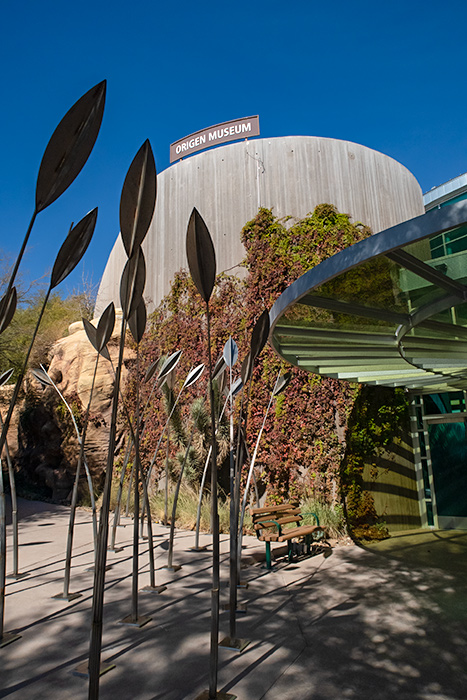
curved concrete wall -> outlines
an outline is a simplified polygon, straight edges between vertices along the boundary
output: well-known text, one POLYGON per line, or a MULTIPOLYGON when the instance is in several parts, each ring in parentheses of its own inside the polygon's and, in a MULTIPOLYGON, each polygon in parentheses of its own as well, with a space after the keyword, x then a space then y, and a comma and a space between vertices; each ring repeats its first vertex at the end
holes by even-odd
MULTIPOLYGON (((325 202, 334 204, 341 211, 370 226, 374 233, 424 213, 422 192, 414 176, 401 164, 387 156, 358 144, 334 139, 303 136, 294 136, 240 142, 209 150, 174 164, 158 175, 158 193, 155 215, 143 245, 147 266, 146 299, 150 312, 168 292, 175 272, 187 266, 185 250, 186 227, 193 207, 197 208, 210 230, 216 250, 217 270, 241 274, 240 264, 245 253, 239 235, 244 224, 253 218, 260 206, 273 209, 276 216, 305 217, 318 204, 325 202)), ((119 307, 119 280, 127 257, 119 236, 110 256, 101 281, 96 304, 96 314, 100 315, 111 299, 119 307)))

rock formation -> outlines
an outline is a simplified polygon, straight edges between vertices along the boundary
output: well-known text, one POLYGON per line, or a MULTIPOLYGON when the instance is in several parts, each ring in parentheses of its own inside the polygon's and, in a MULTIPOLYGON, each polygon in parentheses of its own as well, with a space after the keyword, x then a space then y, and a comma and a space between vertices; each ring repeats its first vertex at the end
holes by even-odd
MULTIPOLYGON (((38 486, 46 487, 52 500, 56 502, 65 502, 69 499, 78 459, 79 449, 75 431, 69 414, 54 388, 44 388, 29 374, 27 381, 24 401, 19 409, 18 438, 16 461, 20 474, 20 480, 29 479, 38 486)), ((87 338, 82 322, 75 322, 69 326, 69 335, 57 341, 52 348, 48 373, 71 407, 79 426, 83 420, 89 401, 96 364, 97 354, 87 338)), ((118 348, 121 326, 122 313, 117 311, 117 318, 114 332, 108 346, 113 365, 103 358, 99 357, 90 407, 90 415, 85 444, 85 452, 95 488, 100 488, 107 458, 107 437, 110 419, 115 366, 118 358, 118 348)), ((133 357, 133 351, 126 347, 122 377, 124 383, 126 374, 126 365, 133 357)), ((87 489, 83 469, 81 491, 87 489)))

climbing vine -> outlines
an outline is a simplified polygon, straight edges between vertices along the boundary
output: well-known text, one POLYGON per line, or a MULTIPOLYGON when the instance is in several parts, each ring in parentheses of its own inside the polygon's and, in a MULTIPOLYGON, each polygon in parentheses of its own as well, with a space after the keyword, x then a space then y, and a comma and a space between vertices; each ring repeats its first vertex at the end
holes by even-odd
MULTIPOLYGON (((362 537, 378 521, 371 495, 363 489, 363 463, 391 440, 404 413, 404 403, 397 392, 374 392, 372 397, 358 386, 318 376, 293 368, 291 382, 286 392, 277 399, 265 428, 257 460, 258 472, 262 488, 267 490, 269 500, 313 496, 333 504, 344 494, 350 522, 362 537)), ((370 235, 369 229, 360 223, 352 223, 348 215, 340 213, 331 204, 320 204, 311 214, 299 221, 277 219, 270 210, 261 208, 253 220, 247 223, 240 234, 246 253, 243 262, 247 275, 244 280, 225 275, 219 276, 211 304, 213 326, 211 332, 213 357, 218 356, 230 335, 237 341, 241 361, 247 355, 252 327, 264 309, 269 309, 284 290, 307 270, 334 254, 370 235)), ((142 342, 141 377, 152 361, 179 348, 183 349, 182 359, 177 370, 178 386, 193 365, 207 361, 205 346, 205 308, 187 272, 181 270, 175 277, 170 292, 151 317, 149 330, 142 342)), ((252 451, 277 374, 284 365, 267 345, 254 370, 248 420, 248 447, 252 451)), ((155 395, 146 419, 148 425, 142 447, 146 460, 151 455, 165 420, 161 396, 155 395)), ((183 403, 181 413, 188 419, 189 404, 205 390, 199 383, 183 403)), ((134 391, 134 365, 128 387, 129 401, 134 391)), ((387 295, 389 291, 382 288, 381 293, 387 295)))

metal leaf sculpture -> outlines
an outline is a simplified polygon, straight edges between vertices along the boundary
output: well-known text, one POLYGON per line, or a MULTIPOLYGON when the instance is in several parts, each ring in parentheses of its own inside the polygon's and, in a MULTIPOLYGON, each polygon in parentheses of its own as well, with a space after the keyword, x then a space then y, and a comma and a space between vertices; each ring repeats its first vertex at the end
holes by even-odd
POLYGON ((134 253, 144 240, 153 216, 156 199, 156 168, 153 154, 149 140, 146 140, 134 158, 127 173, 122 190, 120 202, 120 224, 122 241, 128 257, 131 258, 134 253))
POLYGON ((194 208, 190 217, 187 230, 186 245, 187 258, 191 276, 198 291, 205 302, 209 302, 210 297, 215 283, 216 269, 216 259, 214 247, 209 231, 204 221, 198 211, 194 208))
POLYGON ((212 371, 212 381, 218 380, 225 371, 227 365, 223 356, 224 355, 220 355, 212 371))
POLYGON ((146 279, 146 266, 144 256, 141 248, 139 247, 131 258, 127 262, 123 271, 120 286, 120 298, 124 317, 127 321, 130 316, 134 313, 142 298, 146 279))
POLYGON ((89 341, 96 351, 97 352, 102 355, 105 359, 110 360, 110 355, 108 351, 107 347, 104 346, 101 350, 98 349, 99 345, 97 341, 97 329, 88 319, 82 318, 83 326, 89 341))
POLYGON ((115 310, 114 303, 112 302, 106 307, 99 320, 96 331, 96 349, 100 354, 104 348, 105 348, 111 337, 115 326, 115 310))
POLYGON ((231 390, 228 392, 229 396, 231 393, 232 397, 236 396, 243 387, 243 383, 241 377, 238 377, 232 385, 231 390))
POLYGON ((0 334, 8 327, 13 317, 16 310, 17 300, 17 295, 16 288, 12 286, 5 294, 0 301, 0 334))
POLYGON ((228 340, 225 344, 223 351, 223 356, 226 364, 230 368, 234 366, 238 359, 238 347, 235 341, 230 336, 228 340))
POLYGON ((205 368, 205 364, 200 364, 191 370, 188 374, 183 385, 183 388, 187 388, 195 383, 201 376, 205 368))
POLYGON ((289 384, 291 380, 292 376, 291 372, 288 372, 283 375, 279 376, 277 380, 272 393, 273 397, 277 396, 285 390, 289 384))
POLYGON ((246 385, 250 379, 252 374, 253 368, 253 363, 251 353, 249 353, 245 358, 242 363, 241 370, 241 378, 244 385, 246 385))
POLYGON ((74 227, 70 231, 58 253, 53 267, 50 284, 50 288, 53 289, 65 279, 69 275, 79 262, 83 256, 92 238, 97 220, 97 207, 91 211, 74 227))
POLYGON ((141 299, 140 303, 136 309, 130 317, 128 321, 129 328, 132 335, 137 345, 141 340, 144 334, 146 327, 147 315, 145 301, 141 299))
POLYGON ((183 350, 178 350, 171 354, 163 364, 158 374, 158 379, 160 383, 174 368, 175 368, 179 361, 183 350))
POLYGON ((146 383, 151 380, 154 375, 159 364, 160 359, 155 359, 150 365, 147 370, 143 381, 146 383))
POLYGON ((50 387, 54 386, 48 374, 44 370, 40 369, 32 369, 31 372, 37 381, 44 387, 50 387))
POLYGON ((14 371, 12 367, 11 369, 7 370, 0 375, 0 386, 3 386, 8 381, 14 371))
POLYGON ((73 105, 60 122, 54 132, 47 146, 43 156, 38 175, 36 189, 36 212, 42 211, 59 197, 75 179, 85 164, 93 148, 101 125, 105 103, 106 81, 102 81, 87 92, 73 105))
POLYGON ((269 312, 264 310, 258 319, 253 329, 250 344, 250 352, 253 360, 259 356, 267 341, 270 327, 269 312))

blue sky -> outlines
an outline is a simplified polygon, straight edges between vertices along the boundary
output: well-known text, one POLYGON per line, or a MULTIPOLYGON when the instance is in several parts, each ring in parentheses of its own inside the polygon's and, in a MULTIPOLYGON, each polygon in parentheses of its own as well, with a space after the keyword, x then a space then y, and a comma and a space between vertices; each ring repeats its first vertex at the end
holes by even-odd
POLYGON ((381 3, 364 1, 323 3, 312 0, 237 2, 186 2, 82 0, 74 5, 53 0, 25 0, 21 3, 3 3, 0 54, 2 77, 0 207, 0 251, 15 256, 33 211, 36 176, 45 146, 61 117, 84 92, 104 78, 108 80, 106 108, 99 138, 88 163, 68 191, 38 217, 22 269, 26 281, 46 276, 72 221, 77 222, 89 209, 99 206, 98 225, 91 245, 79 269, 60 288, 64 294, 77 288, 83 275, 98 282, 119 229, 118 214, 120 193, 125 174, 137 150, 146 138, 150 138, 159 172, 169 166, 169 143, 202 128, 238 117, 260 114, 261 136, 316 135, 355 141, 390 155, 412 171, 425 191, 467 170, 465 27, 467 23, 466 0, 449 0, 445 3, 410 0, 381 3))

